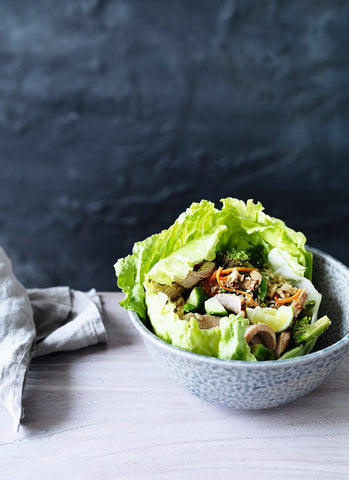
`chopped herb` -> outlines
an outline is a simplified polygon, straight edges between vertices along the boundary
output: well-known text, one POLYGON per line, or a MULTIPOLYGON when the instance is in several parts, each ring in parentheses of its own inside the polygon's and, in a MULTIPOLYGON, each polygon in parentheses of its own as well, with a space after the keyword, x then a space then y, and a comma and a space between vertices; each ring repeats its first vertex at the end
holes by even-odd
POLYGON ((263 275, 261 282, 259 286, 259 289, 257 293, 258 297, 263 301, 265 299, 267 291, 268 286, 267 281, 263 275))

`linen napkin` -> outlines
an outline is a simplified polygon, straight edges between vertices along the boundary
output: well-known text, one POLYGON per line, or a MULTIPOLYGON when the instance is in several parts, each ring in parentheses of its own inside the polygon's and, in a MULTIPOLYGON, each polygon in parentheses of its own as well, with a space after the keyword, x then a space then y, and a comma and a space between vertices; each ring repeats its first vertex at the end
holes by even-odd
POLYGON ((17 430, 24 415, 22 404, 22 395, 30 362, 33 357, 45 355, 53 352, 77 349, 102 342, 106 342, 106 333, 102 317, 102 308, 100 300, 94 288, 86 293, 65 287, 55 287, 43 289, 25 289, 13 274, 12 263, 4 251, 0 246, 0 400, 13 417, 17 430))

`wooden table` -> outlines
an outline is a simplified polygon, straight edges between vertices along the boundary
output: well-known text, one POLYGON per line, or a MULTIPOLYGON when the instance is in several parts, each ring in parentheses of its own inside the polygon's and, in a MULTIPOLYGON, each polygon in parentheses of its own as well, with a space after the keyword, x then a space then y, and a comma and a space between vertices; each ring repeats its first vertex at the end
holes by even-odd
POLYGON ((118 304, 122 296, 118 293, 101 294, 105 312, 105 321, 109 337, 108 343, 78 351, 51 355, 32 361, 24 392, 25 419, 18 433, 13 432, 12 420, 4 408, 0 405, 0 479, 85 479, 238 479, 349 479, 349 354, 336 371, 315 391, 294 403, 266 411, 238 411, 216 407, 203 402, 181 389, 163 374, 158 365, 153 362, 134 327, 130 324, 127 314, 118 304))

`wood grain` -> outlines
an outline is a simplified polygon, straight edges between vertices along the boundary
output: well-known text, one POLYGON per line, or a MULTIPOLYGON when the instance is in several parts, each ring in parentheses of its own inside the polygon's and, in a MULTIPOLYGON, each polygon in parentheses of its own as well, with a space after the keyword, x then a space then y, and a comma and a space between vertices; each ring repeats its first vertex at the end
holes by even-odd
POLYGON ((24 393, 25 419, 18 433, 14 433, 10 415, 0 407, 0 478, 14 480, 22 478, 65 479, 228 479, 276 478, 289 479, 349 479, 348 449, 349 445, 349 354, 338 368, 316 391, 291 404, 270 410, 246 412, 214 407, 201 401, 182 390, 162 373, 158 365, 153 362, 137 332, 129 322, 127 314, 118 304, 122 294, 106 293, 102 295, 109 341, 107 345, 91 347, 80 351, 55 354, 34 360, 29 373, 24 393))

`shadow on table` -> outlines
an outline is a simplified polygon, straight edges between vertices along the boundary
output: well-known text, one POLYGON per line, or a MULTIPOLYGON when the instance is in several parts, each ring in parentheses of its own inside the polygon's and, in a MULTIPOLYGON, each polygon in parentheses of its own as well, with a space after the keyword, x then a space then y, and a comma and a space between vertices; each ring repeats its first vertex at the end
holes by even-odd
POLYGON ((53 432, 62 424, 67 424, 73 412, 76 416, 76 403, 74 399, 79 391, 84 389, 85 379, 80 379, 77 373, 80 365, 89 361, 87 357, 91 356, 91 362, 96 362, 109 347, 105 344, 101 344, 74 351, 61 352, 52 354, 34 359, 31 363, 23 393, 24 418, 21 423, 21 431, 27 436, 44 433, 49 431, 53 432))
POLYGON ((111 294, 110 297, 115 300, 112 301, 104 295, 101 298, 103 309, 103 319, 107 334, 108 339, 107 344, 109 349, 113 349, 121 347, 126 347, 135 343, 142 343, 139 335, 135 328, 131 324, 127 313, 118 303, 111 294))
POLYGON ((102 296, 103 314, 103 319, 107 334, 107 343, 95 345, 78 350, 56 353, 33 359, 27 378, 23 394, 24 418, 21 424, 24 435, 32 435, 57 430, 57 426, 67 425, 73 413, 76 417, 76 397, 85 388, 87 393, 91 386, 91 380, 98 389, 98 381, 103 382, 103 362, 110 363, 117 355, 119 349, 127 348, 130 344, 142 342, 135 329, 131 329, 127 317, 117 303, 110 300, 106 302, 102 296), (99 374, 92 379, 90 371, 85 366, 90 363, 95 366, 97 361, 101 364, 100 379, 99 374), (80 368, 83 363, 86 368, 80 368), (81 378, 81 374, 86 376, 81 378))
POLYGON ((65 353, 58 353, 49 355, 33 360, 29 370, 23 394, 24 418, 21 423, 21 429, 23 428, 26 433, 35 433, 48 431, 64 422, 69 414, 71 408, 73 392, 71 389, 71 374, 72 362, 65 358, 65 353))

